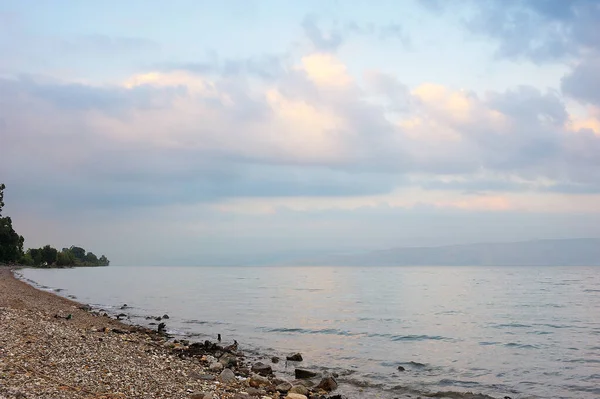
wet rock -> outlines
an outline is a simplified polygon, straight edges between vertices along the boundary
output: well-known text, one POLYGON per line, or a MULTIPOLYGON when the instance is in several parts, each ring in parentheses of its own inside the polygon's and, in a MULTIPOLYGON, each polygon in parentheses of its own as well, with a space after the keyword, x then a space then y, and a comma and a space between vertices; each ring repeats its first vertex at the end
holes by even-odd
POLYGON ((217 372, 223 370, 224 368, 223 364, 222 364, 219 362, 215 362, 209 365, 209 370, 214 371, 212 372, 217 372))
POLYGON ((308 399, 306 395, 295 393, 288 393, 285 398, 288 399, 308 399))
POLYGON ((121 320, 125 318, 127 318, 127 314, 121 313, 117 315, 117 320, 121 320))
POLYGON ((238 361, 237 357, 231 354, 226 353, 220 357, 219 362, 226 368, 234 367, 238 365, 238 361))
POLYGON ((155 317, 154 319, 157 321, 161 321, 163 319, 160 317, 155 317))
POLYGON ((275 364, 279 362, 280 359, 278 358, 280 357, 274 356, 271 359, 272 363, 276 363, 275 364))
POLYGON ((235 375, 232 370, 228 369, 224 369, 220 374, 218 378, 218 381, 225 384, 230 384, 236 381, 236 379, 235 375))
POLYGON ((276 390, 280 392, 287 393, 293 387, 291 383, 286 381, 279 384, 275 387, 276 390))
POLYGON ((346 397, 340 394, 335 394, 337 395, 333 395, 326 398, 328 399, 347 399, 346 397))
POLYGON ((301 354, 299 353, 294 353, 296 354, 292 354, 286 357, 286 360, 291 361, 303 361, 303 358, 301 354))
POLYGON ((267 376, 272 374, 273 373, 272 368, 270 365, 265 364, 261 362, 257 362, 252 366, 251 371, 262 376, 267 376))
POLYGON ((405 371, 406 369, 402 366, 398 366, 397 369, 399 371, 405 371))
POLYGON ((170 318, 168 314, 164 314, 162 317, 162 319, 169 319, 170 318))
POLYGON ((304 395, 308 395, 308 388, 303 385, 294 385, 289 389, 289 393, 294 393, 304 395))
POLYGON ((337 381, 332 377, 330 376, 322 379, 318 385, 317 384, 317 389, 321 389, 330 392, 336 389, 337 389, 338 385, 337 381))
POLYGON ((251 396, 247 393, 243 392, 239 393, 236 393, 233 398, 234 399, 249 399, 250 397, 251 396))
POLYGON ((317 373, 304 369, 295 368, 295 378, 298 379, 307 379, 312 378, 317 376, 317 373))
POLYGON ((257 374, 253 374, 248 380, 248 385, 249 383, 250 387, 257 388, 270 385, 270 381, 267 378, 257 374))
POLYGON ((158 326, 157 329, 158 332, 160 333, 164 333, 166 330, 166 324, 161 322, 158 326))
POLYGON ((291 383, 294 385, 302 385, 308 388, 311 388, 315 386, 315 383, 312 381, 308 379, 299 379, 301 380, 296 380, 291 383))

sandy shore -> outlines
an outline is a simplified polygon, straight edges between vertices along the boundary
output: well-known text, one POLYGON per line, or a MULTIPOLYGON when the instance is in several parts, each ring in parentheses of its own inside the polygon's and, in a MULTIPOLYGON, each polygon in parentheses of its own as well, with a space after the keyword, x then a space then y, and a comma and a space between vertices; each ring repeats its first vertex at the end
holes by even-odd
POLYGON ((305 388, 315 383, 309 380, 285 381, 273 376, 267 364, 246 364, 244 356, 234 348, 225 349, 214 344, 193 344, 168 342, 165 337, 146 329, 126 325, 108 317, 90 311, 80 304, 47 292, 38 290, 15 278, 9 268, 0 266, 0 398, 134 398, 237 399, 253 397, 302 399, 309 398, 324 398, 330 389, 305 388))

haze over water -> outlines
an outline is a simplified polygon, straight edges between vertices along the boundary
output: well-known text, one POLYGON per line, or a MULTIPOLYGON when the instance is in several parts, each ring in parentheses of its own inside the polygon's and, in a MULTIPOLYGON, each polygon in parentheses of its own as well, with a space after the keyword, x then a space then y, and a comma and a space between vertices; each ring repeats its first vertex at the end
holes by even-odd
MULTIPOLYGON (((600 394, 600 319, 597 306, 600 301, 600 268, 586 267, 268 267, 112 267, 52 270, 32 269, 21 271, 24 277, 49 288, 63 288, 61 295, 75 295, 78 301, 119 312, 119 306, 127 302, 133 323, 147 324, 146 316, 168 314, 167 326, 170 331, 199 340, 213 339, 221 332, 225 341, 239 340, 243 351, 279 356, 298 351, 304 355, 303 367, 322 368, 339 373, 343 391, 355 398, 365 394, 392 397, 407 393, 406 389, 422 392, 451 391, 484 393, 495 397, 530 398, 597 398, 600 394), (406 367, 405 373, 397 371, 398 366, 406 367)), ((284 373, 293 373, 293 367, 280 363, 277 370, 284 373)))

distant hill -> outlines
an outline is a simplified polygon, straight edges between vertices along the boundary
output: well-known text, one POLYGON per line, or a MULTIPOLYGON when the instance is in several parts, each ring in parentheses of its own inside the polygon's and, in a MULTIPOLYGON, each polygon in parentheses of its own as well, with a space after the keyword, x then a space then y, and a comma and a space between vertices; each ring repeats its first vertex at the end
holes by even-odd
POLYGON ((583 239, 559 239, 504 243, 484 243, 431 247, 406 247, 374 251, 362 254, 330 256, 295 262, 296 265, 308 265, 383 266, 435 266, 439 265, 456 266, 600 266, 600 239, 587 238, 583 239))

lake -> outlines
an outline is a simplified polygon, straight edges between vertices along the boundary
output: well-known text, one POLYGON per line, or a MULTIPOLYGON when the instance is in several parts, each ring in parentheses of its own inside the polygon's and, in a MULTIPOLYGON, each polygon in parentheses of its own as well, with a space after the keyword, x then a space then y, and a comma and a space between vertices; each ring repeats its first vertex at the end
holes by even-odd
MULTIPOLYGON (((132 323, 148 326, 147 316, 170 315, 166 321, 169 332, 195 340, 215 339, 219 332, 225 342, 239 341, 241 349, 255 355, 278 356, 300 351, 304 357, 303 366, 338 373, 343 392, 354 398, 365 396, 387 398, 441 391, 484 393, 494 397, 531 398, 600 398, 600 267, 134 267, 112 266, 97 268, 57 269, 25 269, 18 273, 46 289, 64 289, 58 293, 118 314, 123 303, 132 323)), ((293 369, 281 362, 275 368, 290 377, 293 369)))

